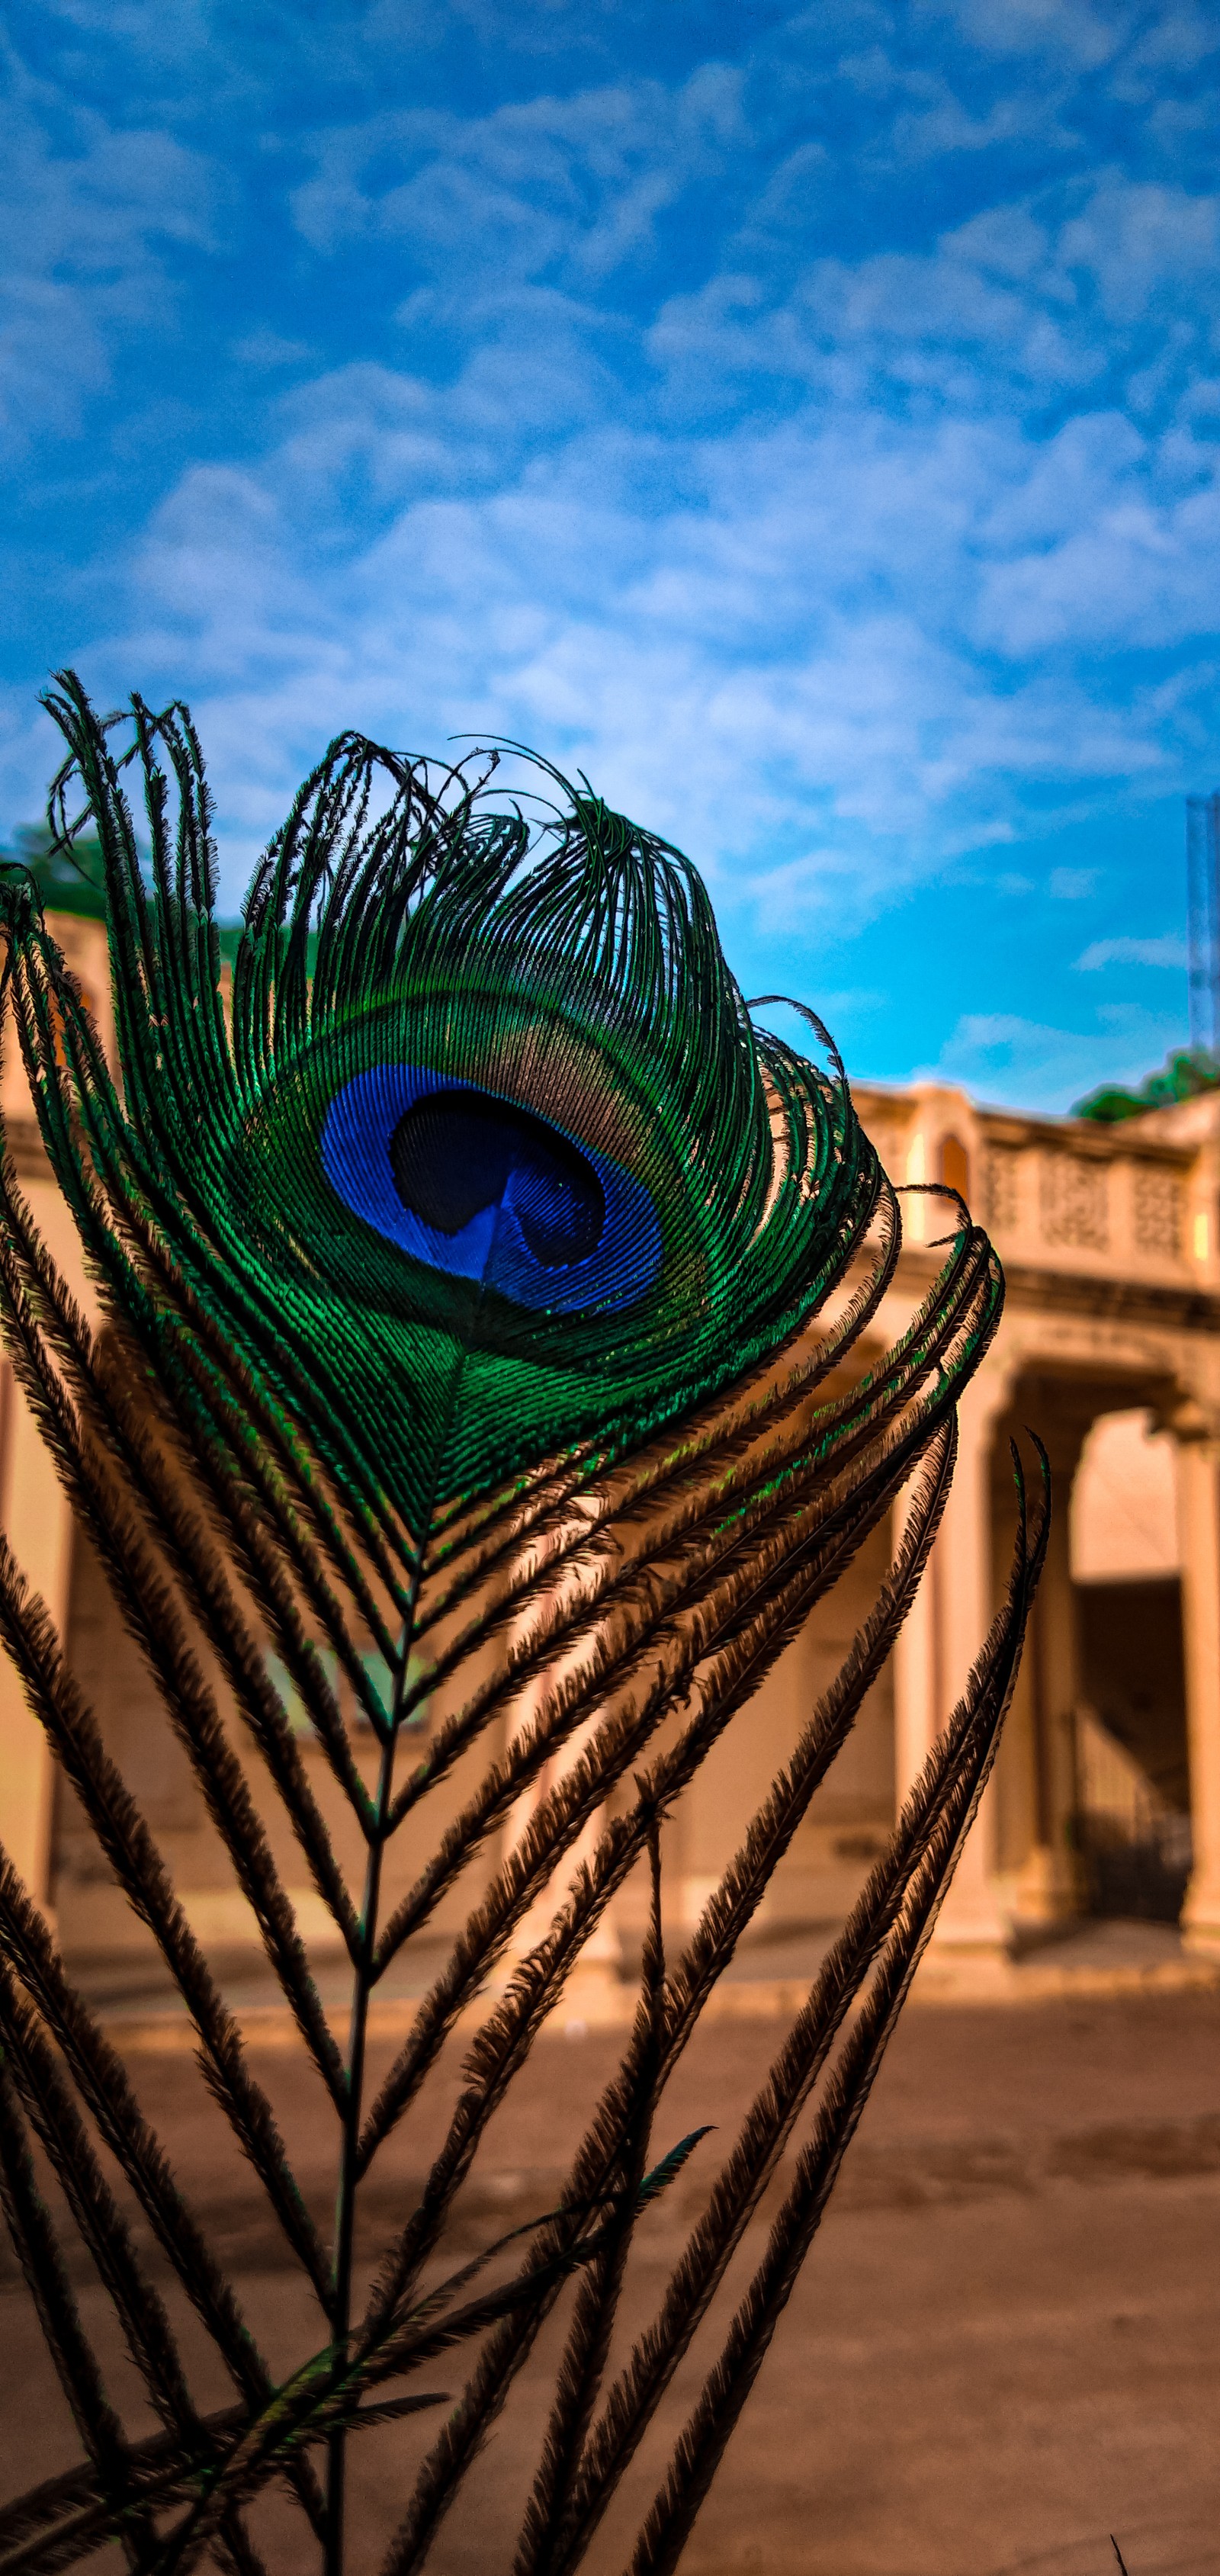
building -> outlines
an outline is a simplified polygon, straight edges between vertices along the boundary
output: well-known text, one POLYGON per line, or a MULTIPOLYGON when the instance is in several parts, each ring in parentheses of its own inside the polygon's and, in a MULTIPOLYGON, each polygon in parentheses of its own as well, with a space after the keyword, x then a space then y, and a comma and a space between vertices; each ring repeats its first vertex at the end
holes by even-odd
MULTIPOLYGON (((1009 1439, 1036 1428, 1050 1452, 1057 1502, 1049 1559, 1001 1755, 940 1922, 938 1940, 987 1947, 1043 1936, 1088 1910, 1179 1916, 1191 1944, 1220 1946, 1220 1093, 1162 1109, 1118 1127, 981 1110, 954 1089, 924 1083, 905 1091, 857 1090, 861 1116, 897 1184, 943 1180, 962 1192, 994 1237, 1008 1277, 1003 1327, 965 1399, 954 1492, 919 1599, 887 1672, 771 1885, 759 1933, 841 1921, 967 1675, 1002 1591, 1014 1517, 1009 1439)), ((110 1748, 147 1815, 205 1947, 239 1946, 249 1920, 175 1741, 70 1513, 7 1363, 0 1379, 0 1513, 22 1567, 51 1610, 110 1748)), ((810 1707, 871 1605, 894 1535, 882 1528, 707 1761, 670 1828, 666 1878, 678 1920, 695 1918, 810 1707)), ((133 1957, 142 1937, 52 1766, 8 1662, 0 1668, 0 1835, 30 1885, 55 1916, 68 1957, 133 1957)), ((74 1230, 50 1177, 15 1054, 3 1069, 3 1109, 15 1166, 54 1255, 88 1305, 74 1230)), ((947 1231, 943 1201, 906 1200, 906 1246, 861 1366, 903 1331, 941 1263, 932 1238, 947 1231)), ((111 1039, 105 938, 98 922, 61 914, 53 927, 111 1039)), ((285 1832, 276 1854, 307 1938, 322 1931, 322 1913, 285 1832)), ((610 1941, 631 1946, 626 1902, 610 1941)))

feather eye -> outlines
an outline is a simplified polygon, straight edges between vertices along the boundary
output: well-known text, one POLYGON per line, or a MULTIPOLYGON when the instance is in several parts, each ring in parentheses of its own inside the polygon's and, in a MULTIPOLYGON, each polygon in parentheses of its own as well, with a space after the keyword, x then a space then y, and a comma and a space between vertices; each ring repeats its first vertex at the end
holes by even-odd
MULTIPOLYGON (((222 1011, 206 869, 161 871, 148 896, 113 761, 86 706, 58 703, 106 856, 126 1115, 90 1067, 86 1123, 111 1187, 147 1200, 184 1276, 223 1311, 236 1348, 282 1402, 304 1388, 327 1429, 331 1465, 373 1482, 419 1540, 433 1510, 594 1436, 604 1457, 620 1454, 764 1357, 811 1313, 871 1219, 880 1177, 837 1067, 824 1073, 756 1030, 723 958, 703 884, 682 855, 563 781, 567 804, 530 826, 462 772, 441 781, 353 736, 332 745, 255 878, 233 972, 231 1030, 222 1011)), ((151 719, 138 734, 151 812, 164 798, 151 719)))
POLYGON ((569 1313, 593 1307, 610 1312, 631 1302, 650 1285, 663 1250, 658 1220, 648 1191, 612 1160, 509 1098, 446 1078, 425 1066, 392 1062, 355 1076, 337 1093, 326 1114, 320 1142, 321 1168, 345 1205, 381 1235, 433 1270, 477 1282, 524 1309, 569 1313))

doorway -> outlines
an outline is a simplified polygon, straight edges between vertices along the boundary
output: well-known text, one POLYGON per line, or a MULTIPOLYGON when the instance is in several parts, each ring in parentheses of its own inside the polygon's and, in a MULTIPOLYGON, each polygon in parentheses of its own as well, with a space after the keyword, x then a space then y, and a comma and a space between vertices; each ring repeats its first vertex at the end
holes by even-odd
POLYGON ((1191 1867, 1190 1804, 1178 1542, 1172 1444, 1145 1409, 1099 1415, 1087 1437, 1073 1489, 1071 1547, 1077 1630, 1078 1690, 1075 1719, 1076 1795, 1075 1835, 1084 1901, 1095 1915, 1177 1921, 1191 1867))

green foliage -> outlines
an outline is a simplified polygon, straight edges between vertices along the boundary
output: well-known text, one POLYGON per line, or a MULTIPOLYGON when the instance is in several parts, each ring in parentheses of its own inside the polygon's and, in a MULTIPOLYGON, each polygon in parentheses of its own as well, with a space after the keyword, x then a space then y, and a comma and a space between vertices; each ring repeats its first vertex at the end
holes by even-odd
MULTIPOLYGON (((28 872, 42 911, 106 921, 107 909, 104 854, 96 832, 86 831, 67 842, 47 824, 17 827, 11 851, 0 851, 0 867, 18 867, 28 872)), ((218 921, 216 927, 219 955, 224 964, 233 966, 242 934, 240 922, 218 921)))
POLYGON ((18 828, 12 852, 0 853, 0 867, 6 863, 27 870, 44 911, 55 911, 101 921, 106 919, 105 863, 96 833, 85 833, 71 846, 61 841, 47 825, 18 828))
POLYGON ((1071 1115, 1104 1124, 1116 1124, 1203 1094, 1220 1085, 1220 1062, 1205 1049, 1175 1051, 1167 1059, 1163 1070, 1149 1075, 1137 1090, 1103 1085, 1076 1105, 1071 1115))

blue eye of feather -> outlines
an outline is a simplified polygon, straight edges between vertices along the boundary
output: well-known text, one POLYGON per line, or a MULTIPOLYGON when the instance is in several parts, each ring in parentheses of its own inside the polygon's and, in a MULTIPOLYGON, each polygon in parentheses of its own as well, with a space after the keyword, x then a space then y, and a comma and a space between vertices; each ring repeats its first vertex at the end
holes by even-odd
POLYGON ((485 1281, 501 1295, 526 1308, 570 1312, 589 1306, 618 1308, 644 1293, 661 1263, 660 1225, 648 1190, 622 1167, 517 1103, 417 1066, 389 1064, 373 1068, 345 1084, 330 1105, 320 1141, 325 1175, 350 1210, 417 1259, 450 1275, 485 1281))
POLYGON ((488 1206, 499 1206, 509 1192, 527 1248, 544 1267, 569 1267, 589 1256, 602 1236, 606 1197, 592 1165, 568 1140, 535 1116, 477 1091, 454 1090, 422 1095, 402 1116, 389 1143, 395 1187, 406 1208, 445 1236, 455 1236, 488 1206))

